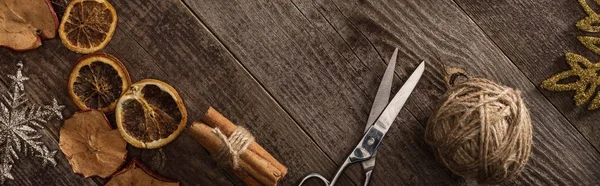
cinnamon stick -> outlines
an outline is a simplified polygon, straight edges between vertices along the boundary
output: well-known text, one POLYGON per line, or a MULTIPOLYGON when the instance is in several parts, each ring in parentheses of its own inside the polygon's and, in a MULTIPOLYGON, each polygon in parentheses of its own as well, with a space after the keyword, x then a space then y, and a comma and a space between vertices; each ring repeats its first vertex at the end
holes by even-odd
POLYGON ((257 180, 253 178, 253 177, 243 170, 240 170, 230 169, 231 173, 232 172, 239 178, 248 186, 262 186, 263 184, 257 180))
MULTIPOLYGON (((237 127, 237 126, 225 117, 218 112, 214 108, 210 107, 205 115, 201 120, 212 127, 216 127, 220 129, 225 135, 230 136, 237 127)), ((254 142, 249 145, 248 150, 252 151, 261 157, 267 160, 271 165, 275 167, 280 171, 281 175, 274 175, 278 177, 283 177, 287 172, 287 168, 277 160, 261 146, 255 142, 254 142)))
MULTIPOLYGON (((245 150, 240 156, 240 163, 239 161, 240 170, 232 170, 232 172, 248 185, 276 185, 281 177, 275 175, 284 175, 278 169, 273 166, 265 159, 250 150, 245 150)), ((195 122, 188 128, 187 133, 191 136, 212 154, 217 152, 222 145, 222 141, 212 132, 212 128, 202 123, 195 122)))
MULTIPOLYGON (((208 126, 202 123, 194 122, 186 131, 193 139, 199 143, 212 154, 218 151, 222 144, 221 140, 217 136, 213 134, 212 129, 208 126)), ((263 185, 246 171, 244 170, 249 169, 248 164, 240 162, 241 169, 237 170, 231 169, 232 172, 239 178, 248 185, 254 185, 258 186, 263 185)))

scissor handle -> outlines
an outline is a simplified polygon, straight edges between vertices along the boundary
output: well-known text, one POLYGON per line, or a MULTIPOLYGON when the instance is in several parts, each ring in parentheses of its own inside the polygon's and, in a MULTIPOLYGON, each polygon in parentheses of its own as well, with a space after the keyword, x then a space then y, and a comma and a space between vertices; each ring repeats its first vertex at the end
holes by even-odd
POLYGON ((329 181, 321 175, 317 173, 312 173, 303 178, 304 179, 300 182, 299 186, 303 185, 304 181, 311 178, 318 178, 321 180, 328 186, 334 185, 338 180, 343 172, 350 164, 362 161, 364 160, 354 160, 350 157, 355 157, 352 155, 351 154, 339 168, 336 173, 334 177, 331 181, 329 181))
POLYGON ((300 183, 299 182, 299 186, 302 186, 306 180, 310 179, 311 178, 317 178, 321 180, 326 186, 329 186, 330 184, 330 183, 326 178, 321 175, 317 173, 312 173, 304 177, 300 183))

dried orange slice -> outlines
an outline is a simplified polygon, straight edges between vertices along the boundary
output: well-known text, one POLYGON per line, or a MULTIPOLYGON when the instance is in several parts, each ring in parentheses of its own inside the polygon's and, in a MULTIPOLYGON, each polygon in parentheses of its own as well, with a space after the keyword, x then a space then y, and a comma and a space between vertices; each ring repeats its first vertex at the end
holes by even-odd
POLYGON ((187 121, 187 113, 183 102, 175 89, 166 83, 158 80, 150 79, 146 79, 132 85, 129 89, 119 100, 117 104, 115 113, 117 126, 123 138, 133 146, 140 148, 152 149, 162 147, 176 138, 181 132, 187 121))
POLYGON ((113 113, 118 98, 129 88, 131 81, 128 73, 123 64, 118 59, 111 55, 104 53, 96 53, 83 56, 81 57, 73 68, 69 76, 68 85, 68 89, 69 95, 74 103, 82 110, 95 109, 100 110, 105 113, 113 113))
POLYGON ((75 52, 83 54, 87 54, 95 52, 105 47, 111 39, 116 28, 117 20, 117 15, 113 6, 107 0, 73 0, 67 7, 61 21, 58 31, 63 44, 69 49, 75 52))

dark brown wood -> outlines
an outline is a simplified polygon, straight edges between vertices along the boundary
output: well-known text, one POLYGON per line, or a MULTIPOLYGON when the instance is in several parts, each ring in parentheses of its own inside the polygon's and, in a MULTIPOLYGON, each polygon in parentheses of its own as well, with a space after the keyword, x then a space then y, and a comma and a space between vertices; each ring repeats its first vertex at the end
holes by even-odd
MULTIPOLYGON (((292 2, 272 1, 257 1, 225 2, 224 1, 185 1, 190 7, 208 26, 274 97, 296 120, 326 153, 340 165, 362 136, 367 117, 378 83, 378 79, 382 76, 384 69, 381 59, 370 59, 372 63, 363 63, 355 59, 345 60, 338 50, 321 34, 292 2)), ((378 157, 372 184, 381 185, 398 183, 409 184, 456 184, 457 180, 435 160, 433 154, 422 138, 423 128, 408 111, 403 110, 396 125, 392 126, 378 157)), ((356 184, 361 184, 364 178, 360 166, 353 166, 347 174, 356 184)), ((325 176, 332 177, 334 172, 323 172, 325 176)), ((344 48, 343 52, 352 52, 344 48)), ((401 85, 397 80, 394 85, 401 85)))
MULTIPOLYGON (((598 62, 599 56, 583 46, 575 37, 587 35, 597 36, 597 34, 587 33, 578 29, 575 25, 578 21, 587 16, 583 9, 577 1, 559 0, 555 1, 551 0, 524 2, 526 1, 500 1, 492 3, 481 1, 458 0, 457 2, 490 38, 506 55, 538 88, 542 81, 554 74, 570 69, 564 56, 565 52, 570 52, 582 55, 594 62, 598 62)), ((557 110, 567 118, 569 122, 564 122, 564 126, 574 126, 596 150, 600 151, 600 126, 597 121, 600 116, 599 110, 587 111, 587 104, 580 107, 576 106, 573 100, 574 92, 551 92, 542 89, 542 92, 557 110)), ((600 173, 596 171, 585 171, 581 174, 598 180, 600 173)), ((600 11, 593 1, 587 1, 596 12, 600 11)), ((589 185, 598 184, 597 182, 581 182, 589 185)), ((598 156, 592 160, 598 162, 598 156)), ((556 184, 561 184, 561 180, 557 180, 556 184)))
MULTIPOLYGON (((129 71, 134 81, 149 78, 160 79, 173 85, 184 99, 191 121, 200 119, 209 106, 213 106, 235 123, 246 127, 254 133, 258 142, 284 164, 299 170, 310 170, 325 172, 333 170, 335 165, 311 140, 295 123, 292 119, 202 25, 180 1, 171 0, 153 3, 111 0, 117 10, 119 17, 118 29, 111 42, 104 50, 122 60, 129 71)), ((8 64, 0 66, 6 72, 16 71, 15 62, 22 59, 26 64, 25 72, 32 79, 27 85, 29 98, 35 102, 49 102, 53 96, 68 107, 65 112, 68 117, 77 110, 68 98, 66 91, 66 80, 71 67, 79 56, 63 47, 59 40, 45 41, 42 48, 28 52, 15 52, 2 48, 0 54, 0 58, 8 64)), ((217 167, 205 150, 188 136, 184 134, 161 150, 142 150, 130 148, 130 156, 135 156, 163 176, 181 181, 185 185, 224 185, 241 184, 239 180, 222 169, 217 167)), ((85 179, 72 173, 70 166, 59 152, 56 158, 59 164, 56 168, 36 169, 37 165, 32 160, 26 159, 20 160, 28 164, 15 167, 15 180, 6 183, 10 185, 78 185, 101 184, 105 181, 98 179, 85 179)), ((52 148, 56 150, 60 124, 49 127, 48 144, 52 148)), ((301 175, 295 171, 287 176, 295 179, 284 179, 282 184, 293 185, 301 175)), ((342 184, 349 185, 347 178, 342 178, 342 184)), ((6 76, 0 77, 5 85, 8 80, 6 76)))
MULTIPOLYGON (((141 53, 130 54, 131 47, 114 43, 120 48, 114 48, 114 53, 120 55, 124 61, 130 62, 132 66, 145 66, 151 69, 136 72, 131 70, 132 77, 144 78, 151 77, 159 77, 180 89, 179 93, 186 102, 186 106, 192 119, 199 120, 206 111, 208 106, 212 106, 233 122, 239 125, 244 126, 255 134, 257 141, 268 151, 283 164, 289 167, 295 167, 295 171, 289 171, 287 176, 282 180, 282 184, 289 185, 296 184, 300 175, 299 170, 311 170, 320 171, 331 170, 335 168, 333 163, 310 139, 294 122, 290 116, 268 95, 248 73, 202 25, 180 1, 165 1, 150 4, 140 1, 115 1, 114 5, 121 8, 116 11, 125 18, 120 18, 119 25, 121 30, 130 37, 123 41, 136 43, 140 46, 141 53), (165 73, 155 75, 151 73, 165 73)), ((186 178, 192 181, 199 175, 193 173, 198 171, 213 172, 212 168, 208 168, 201 166, 191 166, 183 167, 192 156, 196 153, 171 158, 176 162, 163 174, 168 175, 176 169, 181 170, 181 175, 172 175, 186 178)), ((181 145, 172 145, 179 150, 189 149, 192 144, 201 150, 201 145, 186 142, 181 145)), ((215 163, 207 156, 200 156, 197 161, 215 163)), ((165 149, 165 152, 177 153, 178 151, 165 149)), ((341 182, 348 184, 346 178, 341 182)), ((191 138, 185 137, 186 141, 191 138)))
MULTIPOLYGON (((212 106, 235 123, 244 126, 254 133, 259 143, 290 170, 280 185, 296 185, 308 172, 318 172, 330 178, 362 135, 372 101, 389 57, 396 46, 400 50, 394 85, 396 91, 421 60, 427 61, 426 73, 384 140, 379 153, 371 185, 448 185, 473 184, 454 175, 435 160, 432 150, 423 140, 424 128, 429 115, 434 111, 445 91, 442 69, 450 66, 463 68, 471 75, 487 78, 521 90, 531 110, 534 127, 533 153, 523 173, 506 185, 600 185, 600 153, 594 147, 599 145, 594 113, 572 106, 570 94, 541 91, 535 86, 551 74, 567 69, 562 53, 572 51, 591 56, 595 56, 576 41, 575 36, 582 34, 572 25, 585 15, 576 2, 559 1, 527 2, 482 2, 459 0, 458 5, 451 1, 428 2, 422 1, 362 1, 314 0, 271 1, 169 0, 148 2, 137 0, 111 0, 119 16, 117 30, 111 42, 103 51, 114 55, 124 62, 134 82, 146 78, 160 79, 174 86, 185 101, 190 121, 199 120, 208 107, 212 106)), ((0 47, 0 71, 10 74, 16 71, 16 62, 22 60, 25 64, 24 72, 30 79, 26 84, 28 99, 35 104, 49 104, 53 96, 68 107, 64 111, 66 118, 77 110, 66 94, 67 75, 79 55, 64 48, 58 39, 46 41, 41 48, 26 52, 16 52, 0 47)), ((129 159, 136 157, 163 176, 182 181, 182 185, 241 185, 241 181, 217 165, 203 148, 184 133, 170 144, 161 149, 145 150, 129 147, 129 159)), ((12 170, 16 180, 7 180, 6 185, 101 185, 106 180, 75 175, 57 145, 61 122, 53 121, 42 133, 49 148, 59 151, 56 157, 58 166, 38 168, 40 162, 33 158, 19 159, 12 170)), ((340 185, 362 185, 364 177, 360 165, 354 165, 342 177, 340 185)), ((0 91, 11 84, 7 75, 0 75, 0 91)), ((314 180, 308 185, 322 185, 314 180)))
MULTIPOLYGON (((570 69, 566 62, 564 55, 567 51, 582 55, 594 62, 598 62, 599 56, 586 48, 577 40, 576 36, 597 36, 597 34, 589 33, 577 29, 576 23, 587 16, 583 9, 577 1, 561 0, 551 0, 524 2, 520 1, 502 1, 493 3, 481 1, 457 0, 458 4, 473 18, 481 28, 531 81, 539 87, 542 81, 554 74, 570 69)), ((573 99, 574 92, 552 92, 543 90, 544 94, 562 114, 566 116, 570 123, 576 127, 596 149, 600 151, 600 126, 597 118, 600 117, 600 111, 587 111, 587 104, 580 107, 575 106, 573 99)), ((596 12, 600 12, 593 0, 588 2, 596 12)))
MULTIPOLYGON (((419 56, 407 61, 417 61, 421 59, 432 62, 432 66, 440 71, 446 66, 456 66, 464 68, 473 75, 487 78, 521 90, 531 111, 534 128, 534 147, 531 159, 523 174, 514 181, 514 183, 528 185, 544 183, 551 185, 556 184, 588 184, 593 185, 598 183, 600 156, 578 131, 570 125, 566 119, 549 103, 523 73, 506 58, 500 50, 478 29, 473 29, 476 25, 465 15, 459 15, 457 5, 440 3, 433 4, 421 1, 404 3, 378 3, 350 4, 338 3, 339 9, 347 15, 352 15, 358 17, 369 17, 356 20, 349 18, 375 46, 385 46, 385 43, 415 50, 405 54, 411 59, 413 55, 419 56), (574 170, 565 170, 565 167, 573 167, 574 170)), ((435 98, 441 94, 434 89, 419 89, 415 90, 415 98, 408 101, 407 107, 420 121, 425 121, 431 110, 435 109, 435 98)), ((436 87, 441 87, 440 76, 434 73, 435 78, 429 81, 436 87)), ((380 51, 393 51, 384 47, 376 47, 380 51)))
MULTIPOLYGON (((75 106, 71 104, 65 104, 70 102, 65 90, 66 88, 66 76, 63 77, 59 72, 70 68, 70 65, 63 63, 62 59, 56 57, 50 48, 53 46, 61 46, 60 42, 46 41, 41 48, 34 51, 22 52, 14 52, 4 48, 0 48, 0 58, 2 62, 0 69, 3 73, 0 77, 0 89, 2 95, 5 95, 12 82, 6 75, 14 75, 17 70, 17 62, 22 61, 24 65, 23 74, 31 79, 24 82, 25 90, 25 95, 29 101, 28 106, 37 105, 47 105, 52 103, 52 98, 56 98, 58 102, 66 105, 65 113, 73 113, 75 106)), ((79 175, 75 175, 66 159, 58 147, 58 135, 62 121, 54 120, 50 120, 44 129, 38 130, 38 133, 42 135, 42 139, 49 149, 57 151, 55 158, 57 166, 41 166, 42 161, 38 158, 20 155, 20 159, 16 160, 11 172, 15 180, 6 180, 4 185, 94 185, 102 183, 101 179, 95 178, 86 179, 79 175)))
MULTIPOLYGON (((451 177, 444 168, 435 162, 427 146, 422 143, 422 125, 415 121, 425 122, 445 91, 442 73, 445 66, 463 67, 472 75, 484 77, 521 90, 531 109, 535 130, 533 155, 523 174, 510 183, 525 184, 558 184, 597 183, 595 176, 600 172, 599 154, 583 137, 545 98, 518 68, 514 66, 454 2, 392 1, 377 2, 369 1, 348 2, 342 1, 307 1, 301 0, 289 2, 273 1, 225 2, 208 0, 204 1, 185 1, 201 20, 206 24, 240 61, 313 138, 318 145, 339 164, 360 136, 377 84, 385 65, 382 61, 388 57, 396 46, 401 49, 397 74, 399 78, 404 80, 421 59, 428 62, 427 71, 413 95, 399 118, 402 122, 397 123, 383 145, 373 181, 376 185, 398 183, 410 184, 455 183, 461 181, 451 177), (583 172, 563 169, 570 166, 583 172)), ((359 170, 353 169, 347 174, 359 182, 361 177, 359 170)))

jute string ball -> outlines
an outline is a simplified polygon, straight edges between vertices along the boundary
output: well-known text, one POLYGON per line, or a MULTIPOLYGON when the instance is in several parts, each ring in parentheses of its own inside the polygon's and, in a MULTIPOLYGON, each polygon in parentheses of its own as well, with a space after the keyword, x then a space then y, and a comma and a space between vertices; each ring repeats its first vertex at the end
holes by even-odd
POLYGON ((500 85, 488 80, 479 78, 468 78, 460 83, 450 82, 446 99, 439 108, 430 118, 426 127, 425 138, 426 142, 434 148, 437 158, 449 169, 454 173, 467 179, 476 179, 478 183, 498 183, 515 176, 522 170, 529 157, 532 143, 532 128, 530 116, 519 91, 511 88, 500 85))

